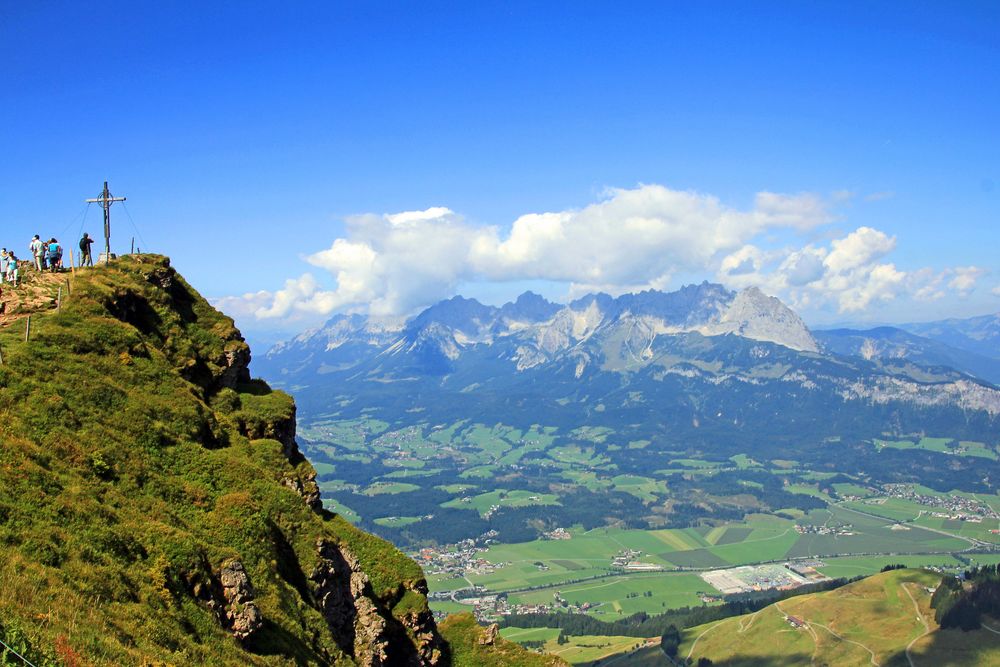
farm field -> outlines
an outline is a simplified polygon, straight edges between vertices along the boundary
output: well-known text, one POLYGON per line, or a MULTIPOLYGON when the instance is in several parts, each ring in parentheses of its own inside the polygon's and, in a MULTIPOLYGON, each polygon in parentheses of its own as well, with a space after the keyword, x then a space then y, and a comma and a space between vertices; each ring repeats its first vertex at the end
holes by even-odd
MULTIPOLYGON (((442 555, 463 539, 479 540, 463 566, 454 560, 426 561, 431 589, 438 594, 478 586, 486 596, 506 592, 505 601, 515 608, 571 608, 605 620, 714 601, 719 593, 697 575, 701 571, 793 559, 820 560, 819 572, 834 578, 869 575, 892 563, 960 569, 968 562, 989 562, 995 554, 954 556, 1000 544, 999 522, 1000 496, 986 493, 940 492, 918 484, 883 489, 863 475, 809 469, 801 459, 755 457, 745 452, 720 455, 679 445, 667 447, 653 439, 623 438, 607 427, 559 428, 541 423, 520 427, 463 420, 437 424, 414 423, 401 427, 367 417, 341 421, 329 416, 301 425, 306 451, 315 464, 326 507, 416 553, 422 546, 442 555), (630 457, 643 459, 656 453, 657 466, 620 465, 630 457), (979 520, 957 520, 951 514, 981 507, 979 520), (558 527, 566 539, 544 538, 558 527)), ((891 457, 906 449, 935 456, 991 459, 993 446, 939 437, 876 441, 867 445, 880 456, 891 457)), ((444 598, 431 601, 436 612, 472 608, 444 598)))
MULTIPOLYGON (((696 574, 685 573, 657 574, 638 574, 558 586, 558 594, 569 603, 579 606, 587 604, 592 606, 587 610, 590 615, 603 620, 613 620, 639 612, 656 613, 683 606, 697 606, 702 604, 699 593, 716 592, 696 574)), ((541 590, 511 594, 510 602, 522 604, 542 604, 551 602, 555 591, 552 587, 541 590)))

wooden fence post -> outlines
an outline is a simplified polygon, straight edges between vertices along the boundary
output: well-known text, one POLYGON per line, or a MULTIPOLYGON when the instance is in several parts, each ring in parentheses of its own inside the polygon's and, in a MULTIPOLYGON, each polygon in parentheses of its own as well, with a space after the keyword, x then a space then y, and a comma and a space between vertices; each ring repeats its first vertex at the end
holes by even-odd
MULTIPOLYGON (((69 251, 71 266, 71 273, 75 275, 75 270, 76 266, 75 264, 75 260, 72 248, 70 248, 69 251)), ((82 261, 83 257, 81 255, 81 263, 82 261)))
POLYGON ((30 337, 30 327, 31 317, 29 314, 26 319, 25 338, 25 342, 28 342, 30 337))
POLYGON ((57 299, 57 312, 61 311, 62 290, 62 286, 61 284, 58 288, 57 299))

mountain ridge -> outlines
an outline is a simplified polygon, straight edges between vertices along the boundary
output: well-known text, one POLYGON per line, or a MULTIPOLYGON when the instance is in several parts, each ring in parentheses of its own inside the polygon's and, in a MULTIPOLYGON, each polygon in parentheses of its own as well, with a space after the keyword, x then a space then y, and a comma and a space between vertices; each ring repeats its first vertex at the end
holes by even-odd
POLYGON ((589 294, 564 305, 555 304, 534 293, 525 292, 514 301, 498 307, 485 305, 474 299, 457 296, 438 302, 405 321, 396 320, 385 323, 357 314, 337 314, 324 325, 271 348, 264 357, 270 359, 297 350, 328 352, 347 343, 385 346, 402 339, 411 345, 437 340, 440 351, 450 359, 455 359, 463 346, 482 343, 491 344, 499 338, 518 338, 519 350, 514 356, 519 371, 550 358, 553 354, 563 352, 594 334, 598 328, 634 323, 649 336, 697 332, 707 336, 734 334, 748 339, 775 343, 801 351, 818 352, 816 341, 801 318, 776 298, 766 296, 756 287, 733 293, 720 285, 704 282, 699 285, 689 285, 672 292, 651 290, 614 297, 604 293, 589 294))

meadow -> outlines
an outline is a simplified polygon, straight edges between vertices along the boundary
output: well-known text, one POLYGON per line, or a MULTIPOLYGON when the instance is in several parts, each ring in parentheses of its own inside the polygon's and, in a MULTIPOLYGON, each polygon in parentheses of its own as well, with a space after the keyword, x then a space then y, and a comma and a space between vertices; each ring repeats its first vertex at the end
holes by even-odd
POLYGON ((1000 635, 984 630, 964 634, 963 641, 955 642, 960 632, 938 630, 930 605, 930 592, 940 580, 940 575, 920 570, 896 570, 874 576, 833 591, 791 598, 769 606, 753 614, 734 617, 684 630, 679 656, 694 659, 707 657, 717 664, 744 666, 791 664, 884 665, 931 664, 991 664, 981 661, 1000 652, 1000 635))

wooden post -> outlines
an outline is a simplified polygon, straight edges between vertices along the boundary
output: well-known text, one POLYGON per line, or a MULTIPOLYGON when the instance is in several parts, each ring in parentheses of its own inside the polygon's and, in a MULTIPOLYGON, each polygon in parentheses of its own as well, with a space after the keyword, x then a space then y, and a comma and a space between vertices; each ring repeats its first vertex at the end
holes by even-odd
MULTIPOLYGON (((75 270, 76 266, 75 264, 75 260, 72 248, 70 248, 69 251, 70 258, 71 264, 71 273, 75 275, 75 270)), ((81 257, 81 263, 82 261, 82 255, 81 257)))
POLYGON ((30 325, 31 317, 29 314, 26 319, 25 338, 25 342, 28 342, 30 337, 30 325))
POLYGON ((61 310, 62 288, 61 284, 58 288, 57 299, 57 312, 60 312, 61 310))
POLYGON ((3 365, 3 359, 2 350, 0 350, 0 365, 3 365))
POLYGON ((133 236, 131 239, 131 247, 130 254, 135 254, 135 239, 133 236))

